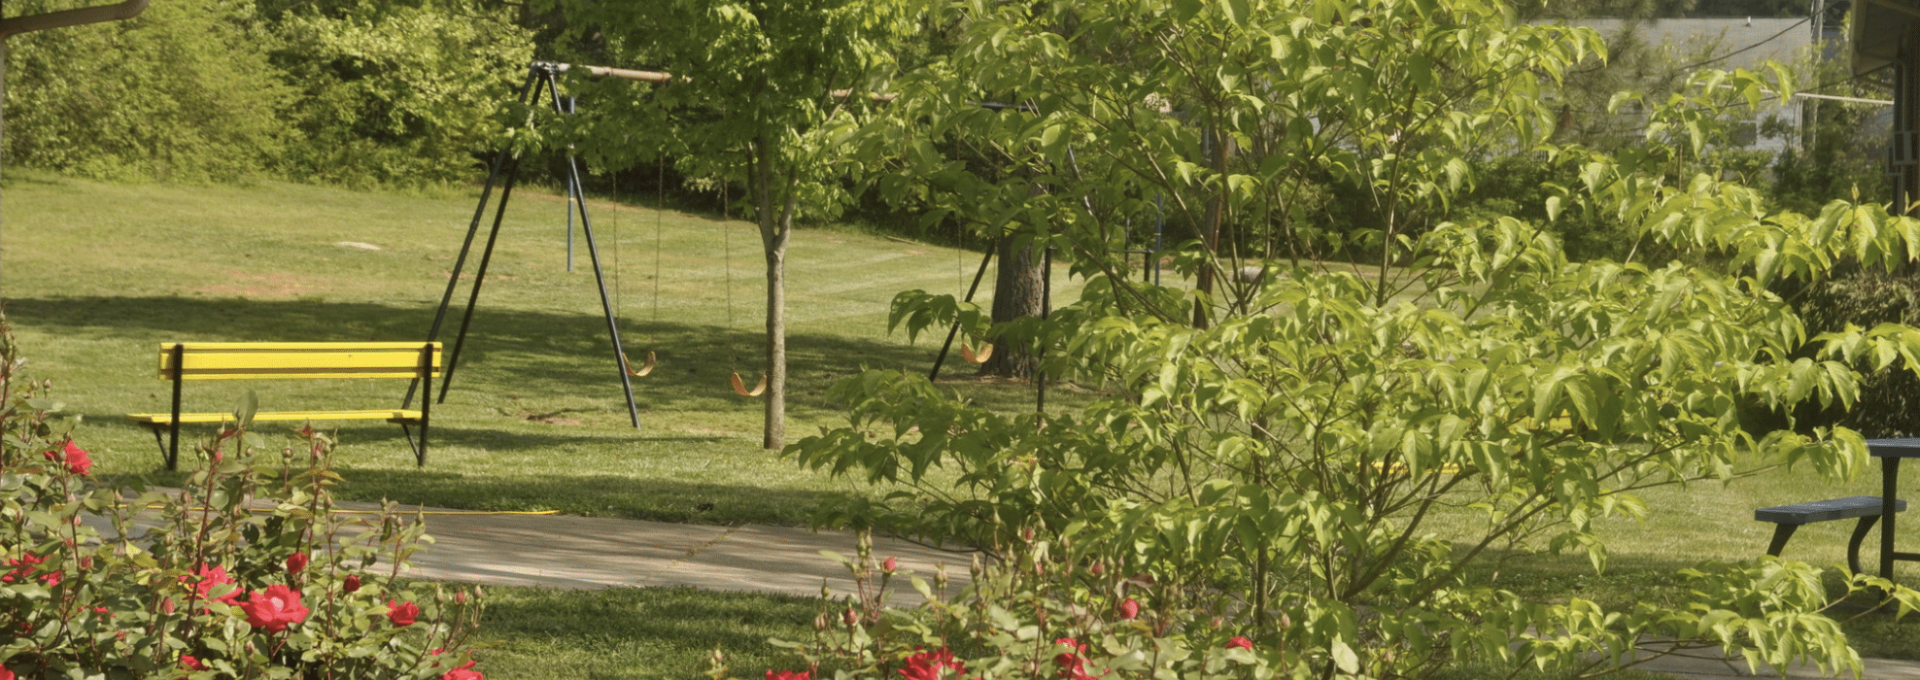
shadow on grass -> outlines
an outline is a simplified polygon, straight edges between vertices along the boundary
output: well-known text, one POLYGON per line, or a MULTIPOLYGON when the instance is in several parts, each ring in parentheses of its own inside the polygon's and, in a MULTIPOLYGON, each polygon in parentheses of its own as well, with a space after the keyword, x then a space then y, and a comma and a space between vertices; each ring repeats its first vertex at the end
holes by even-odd
MULTIPOLYGON (((153 345, 180 340, 285 342, 306 341, 401 341, 426 338, 432 321, 433 309, 418 306, 326 301, 151 297, 66 297, 15 299, 8 303, 8 317, 16 325, 58 336, 153 345)), ((619 398, 619 369, 603 317, 597 315, 493 308, 481 303, 453 374, 451 396, 474 389, 513 394, 564 394, 594 386, 593 396, 619 398)), ((750 384, 757 378, 762 346, 758 333, 707 325, 626 322, 622 328, 631 355, 641 355, 651 347, 661 363, 653 375, 635 380, 635 397, 642 409, 682 410, 734 397, 726 384, 729 371, 739 370, 750 384)), ((889 341, 820 333, 788 334, 789 408, 836 409, 825 397, 826 387, 865 366, 925 369, 930 363, 929 349, 889 341)), ((451 347, 460 319, 450 312, 439 337, 451 347)))

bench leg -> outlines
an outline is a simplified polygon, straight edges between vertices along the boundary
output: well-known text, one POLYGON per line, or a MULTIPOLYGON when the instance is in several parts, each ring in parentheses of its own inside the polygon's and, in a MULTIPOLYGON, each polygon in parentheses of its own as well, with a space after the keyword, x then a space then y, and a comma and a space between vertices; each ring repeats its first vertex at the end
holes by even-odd
POLYGON ((421 431, 417 440, 407 424, 401 423, 403 433, 410 448, 415 455, 418 467, 423 467, 426 456, 427 434, 425 421, 421 425, 421 431))
POLYGON ((1880 516, 1867 516, 1861 517, 1850 539, 1848 551, 1848 564, 1853 574, 1862 573, 1859 559, 1859 550, 1864 540, 1879 520, 1880 516))
POLYGON ((1767 555, 1779 557, 1788 541, 1800 525, 1780 523, 1776 525, 1776 529, 1770 544, 1767 555))
POLYGON ((161 434, 161 429, 158 425, 152 424, 146 425, 155 438, 160 454, 164 461, 168 460, 168 449, 166 441, 161 434))

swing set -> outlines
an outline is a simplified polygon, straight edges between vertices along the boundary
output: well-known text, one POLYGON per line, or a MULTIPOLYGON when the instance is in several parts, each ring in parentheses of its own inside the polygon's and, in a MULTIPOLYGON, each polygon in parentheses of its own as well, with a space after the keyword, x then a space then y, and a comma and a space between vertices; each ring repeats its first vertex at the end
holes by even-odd
MULTIPOLYGON (((444 403, 470 328, 473 315, 496 246, 506 210, 519 175, 522 158, 509 148, 501 148, 495 157, 464 241, 449 276, 448 283, 428 333, 428 341, 437 340, 452 304, 467 261, 471 254, 495 186, 500 185, 501 194, 461 317, 456 337, 446 358, 437 402, 444 403)), ((627 355, 601 263, 600 252, 586 204, 578 161, 569 149, 566 161, 566 184, 570 206, 569 221, 574 210, 578 211, 613 351, 632 425, 639 429, 640 422, 632 384, 633 379, 651 374, 657 364, 657 354, 649 348, 646 362, 636 370, 627 355)), ((545 97, 556 114, 573 113, 574 103, 561 93, 557 77, 568 69, 567 65, 548 62, 532 62, 516 99, 523 106, 538 106, 545 97)), ((416 380, 407 393, 402 406, 410 404, 420 383, 416 380)), ((435 395, 421 395, 423 400, 434 399, 435 395)))
MULTIPOLYGON (((456 337, 446 358, 437 402, 444 403, 460 358, 483 283, 493 255, 511 195, 519 177, 521 157, 505 147, 497 152, 428 335, 429 342, 439 338, 496 185, 500 186, 500 197, 467 297, 456 337)), ((579 164, 570 146, 565 163, 568 216, 568 265, 571 272, 574 216, 579 216, 632 426, 641 427, 632 379, 650 376, 658 366, 657 351, 647 348, 644 361, 636 368, 622 340, 617 299, 620 295, 617 224, 614 247, 614 289, 611 295, 588 209, 579 164)), ((545 98, 555 114, 575 114, 577 101, 560 93, 559 76, 575 67, 568 64, 538 61, 532 63, 516 98, 521 106, 539 106, 545 98)), ((614 77, 638 82, 663 83, 672 80, 667 74, 592 66, 581 66, 592 77, 614 77)), ((658 322, 660 249, 664 215, 656 209, 653 308, 654 322, 658 322)), ((763 373, 757 385, 749 389, 737 369, 730 372, 732 390, 744 397, 758 397, 766 391, 768 378, 763 373)), ((729 331, 733 324, 730 245, 729 235, 726 272, 729 331)), ((664 207, 665 166, 662 158, 656 185, 664 207)), ((420 384, 417 379, 409 388, 402 406, 410 405, 420 384)), ((424 402, 435 395, 421 395, 424 402)))

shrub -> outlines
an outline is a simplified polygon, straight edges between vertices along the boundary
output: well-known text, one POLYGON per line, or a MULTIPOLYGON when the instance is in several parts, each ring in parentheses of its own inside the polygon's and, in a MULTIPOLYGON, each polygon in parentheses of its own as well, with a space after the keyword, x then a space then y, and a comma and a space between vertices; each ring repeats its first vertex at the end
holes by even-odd
MULTIPOLYGON (((1858 268, 1835 277, 1797 287, 1795 302, 1811 334, 1842 332, 1850 325, 1869 328, 1884 324, 1920 325, 1920 283, 1913 278, 1865 268, 1858 268)), ((1835 407, 1823 409, 1808 407, 1800 410, 1800 426, 1823 426, 1842 425, 1874 437, 1906 437, 1920 434, 1920 380, 1912 372, 1889 368, 1870 372, 1862 377, 1858 407, 1850 409, 1835 407)))
POLYGON ((293 11, 281 16, 275 25, 274 60, 299 92, 299 105, 286 119, 303 133, 306 142, 287 154, 287 170, 298 177, 350 184, 431 184, 468 178, 477 164, 473 155, 486 150, 502 126, 495 118, 523 76, 533 48, 530 32, 515 25, 506 11, 479 3, 428 3, 365 7, 351 11, 293 11))
POLYGON ((331 469, 331 439, 308 428, 298 432, 297 445, 259 454, 260 438, 241 427, 227 429, 197 451, 202 465, 179 491, 120 490, 95 483, 85 449, 49 424, 45 387, 26 380, 15 344, 0 321, 0 553, 6 568, 0 583, 0 677, 309 678, 479 680, 467 643, 483 609, 478 588, 453 590, 399 578, 408 556, 425 537, 421 523, 404 521, 392 508, 363 518, 334 513, 330 487, 340 479, 331 469))
MULTIPOLYGON (((278 79, 252 17, 251 4, 208 0, 156 2, 136 19, 93 26, 38 32, 10 38, 7 54, 7 110, 5 138, 8 161, 97 179, 199 181, 244 178, 271 168, 290 140, 280 121, 292 94, 278 79)), ((64 0, 32 0, 8 6, 11 14, 37 14, 99 3, 64 0)))

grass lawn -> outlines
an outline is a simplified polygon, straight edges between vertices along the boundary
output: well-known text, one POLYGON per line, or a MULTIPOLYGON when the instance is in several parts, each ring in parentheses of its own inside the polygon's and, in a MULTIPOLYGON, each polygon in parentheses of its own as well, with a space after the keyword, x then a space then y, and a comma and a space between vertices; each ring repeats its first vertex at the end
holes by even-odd
MULTIPOLYGON (((447 401, 435 407, 430 464, 416 470, 399 428, 374 420, 340 424, 343 496, 471 509, 536 510, 705 523, 798 523, 822 494, 848 491, 758 447, 763 404, 730 391, 729 370, 757 379, 764 334, 764 277, 757 230, 750 224, 594 201, 591 206, 629 354, 658 353, 659 368, 634 384, 643 428, 631 429, 583 238, 578 239, 575 272, 566 272, 565 202, 554 194, 522 189, 515 192, 447 401)), ((425 339, 474 208, 469 193, 409 197, 278 183, 242 187, 115 185, 12 172, 6 191, 6 235, 0 290, 36 377, 52 379, 80 442, 95 452, 101 473, 171 483, 150 433, 123 420, 124 413, 167 411, 168 383, 156 378, 157 347, 168 341, 343 341, 425 339)), ((886 333, 887 304, 900 289, 955 291, 977 263, 973 254, 839 230, 809 230, 794 237, 789 258, 789 441, 842 421, 824 394, 833 383, 865 367, 926 371, 938 346, 886 333)), ((227 411, 251 388, 268 410, 376 408, 398 404, 402 381, 211 382, 188 384, 183 409, 227 411)), ((1027 388, 981 384, 966 389, 1014 409, 1032 402, 1027 388)), ((452 343, 458 317, 448 319, 440 338, 452 343)), ((1062 275, 1061 300, 1076 293, 1062 275)), ((1054 404, 1071 405, 1072 394, 1058 392, 1054 404)))
POLYGON ((792 659, 766 642, 771 638, 809 642, 819 604, 817 599, 741 593, 716 593, 681 588, 617 589, 598 591, 560 591, 525 588, 489 588, 487 616, 476 643, 487 677, 503 679, 540 678, 587 680, 691 679, 704 677, 714 649, 721 648, 734 677, 753 678, 770 669, 799 669, 792 659))
MULTIPOLYGON (((760 402, 733 395, 726 378, 733 369, 755 378, 763 317, 758 233, 747 223, 598 202, 592 205, 630 354, 656 351, 660 368, 635 384, 644 428, 631 429, 583 244, 573 273, 565 272, 565 204, 552 193, 517 191, 448 401, 435 409, 433 453, 426 469, 415 468, 397 427, 356 423, 340 427, 341 496, 471 509, 536 510, 705 523, 798 523, 824 494, 869 492, 825 480, 759 447, 760 402)), ((122 414, 166 410, 166 383, 155 378, 157 346, 166 341, 423 340, 474 207, 472 194, 372 194, 278 183, 241 187, 116 185, 9 172, 1 292, 35 377, 51 379, 77 439, 94 452, 101 475, 173 484, 147 431, 124 422, 122 414)), ((499 588, 489 615, 489 678, 697 677, 715 643, 733 655, 736 674, 757 672, 778 662, 764 638, 808 636, 813 600, 654 589, 575 593, 499 588)), ((864 366, 925 371, 938 345, 885 333, 887 302, 900 289, 960 290, 978 255, 837 229, 811 229, 795 235, 790 256, 790 440, 841 421, 825 389, 864 366)), ((1610 569, 1596 576, 1582 556, 1520 555, 1476 577, 1539 598, 1589 597, 1613 606, 1686 592, 1675 571, 1703 560, 1744 561, 1762 553, 1773 528, 1750 519, 1758 507, 1877 491, 1877 468, 1870 462, 1853 483, 1831 483, 1800 472, 1773 471, 1731 485, 1699 484, 1647 492, 1648 521, 1606 521, 1599 527, 1614 554, 1610 569)), ((250 387, 270 410, 368 408, 395 404, 403 382, 324 381, 299 383, 193 383, 185 395, 187 410, 226 410, 250 387)), ((1868 656, 1920 657, 1920 627, 1872 619, 1850 627, 1868 656)), ((1787 558, 1842 565, 1849 521, 1805 527, 1787 548, 1787 558)), ((971 396, 1007 409, 1031 407, 1026 387, 958 381, 971 396)), ((1920 546, 1920 517, 1901 523, 1900 544, 1920 546)), ((1087 396, 1062 389, 1049 402, 1069 410, 1087 396)), ((1904 564, 1898 577, 1920 585, 1920 565, 1904 564)), ((1061 275, 1059 301, 1076 295, 1061 275)), ((1436 530, 1468 529, 1461 519, 1436 530)))

